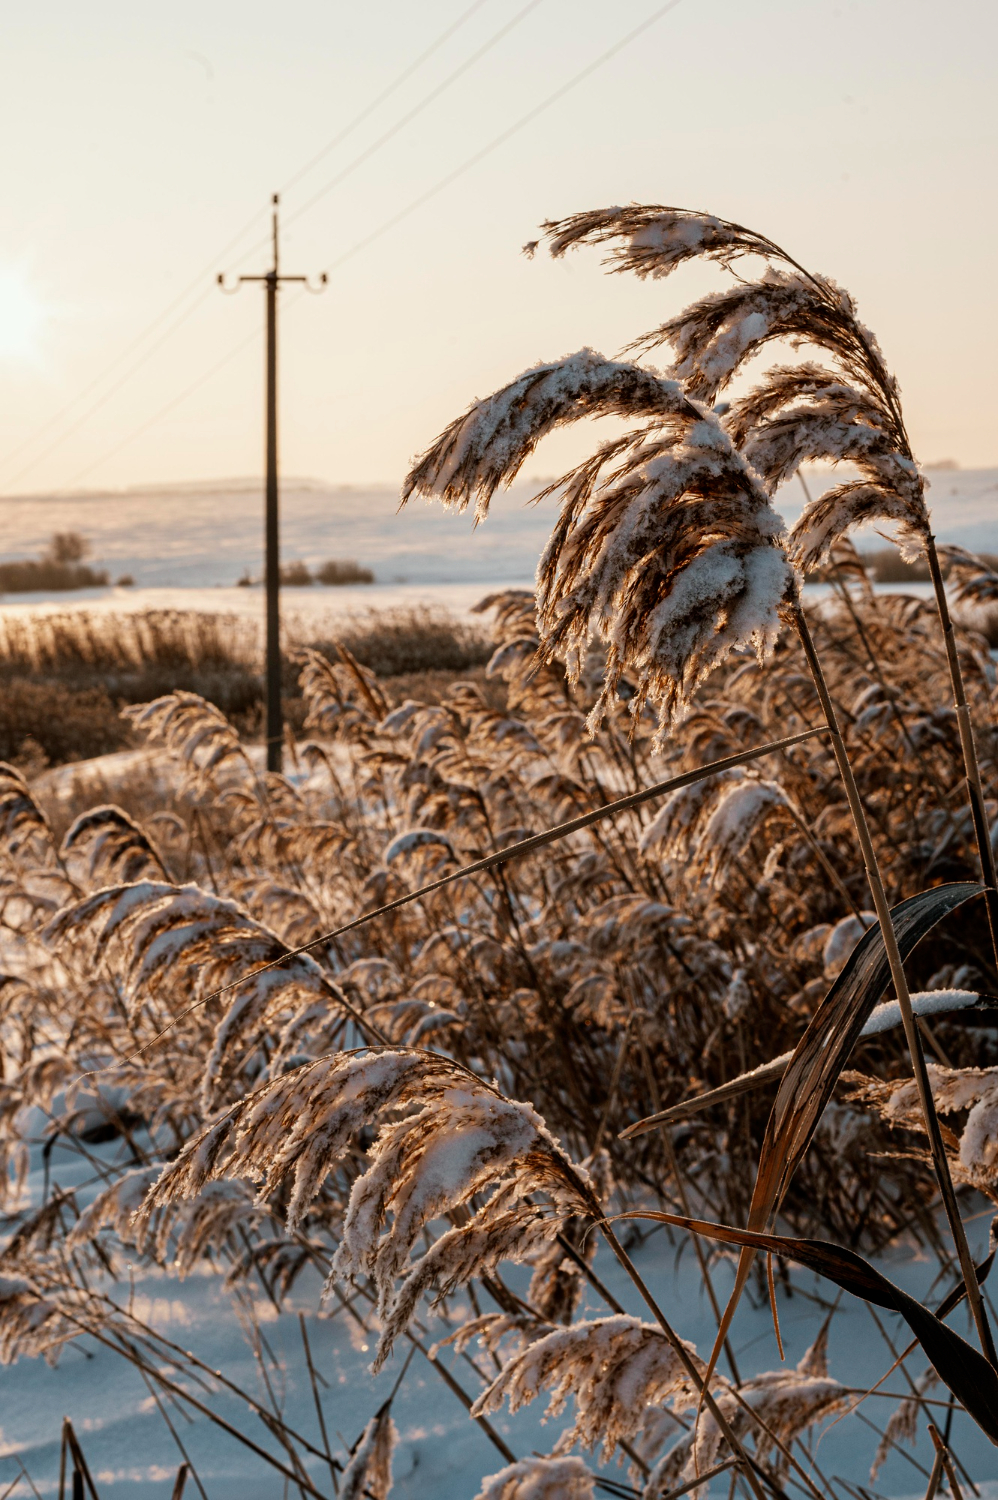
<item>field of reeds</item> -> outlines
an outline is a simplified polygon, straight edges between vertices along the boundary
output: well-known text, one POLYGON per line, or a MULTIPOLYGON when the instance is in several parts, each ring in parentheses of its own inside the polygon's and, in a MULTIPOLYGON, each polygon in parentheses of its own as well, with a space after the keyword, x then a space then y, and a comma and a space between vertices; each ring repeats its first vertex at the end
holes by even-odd
MULTIPOLYGON (((0 616, 0 758, 29 771, 108 754, 139 743, 121 709, 174 690, 194 692, 223 711, 246 740, 260 736, 263 712, 263 672, 258 630, 238 616, 166 610, 117 615, 78 611, 0 616)), ((385 683, 389 695, 405 696, 412 677, 419 678, 422 692, 442 692, 458 673, 481 673, 490 655, 487 632, 470 627, 443 611, 424 608, 360 612, 329 632, 289 643, 283 690, 285 717, 300 729, 305 711, 293 655, 299 645, 334 655, 338 639, 385 683)))
MULTIPOLYGON (((410 620, 299 648, 285 775, 264 774, 223 700, 181 674, 211 669, 208 645, 175 662, 172 686, 141 703, 121 645, 81 644, 80 656, 119 685, 130 735, 153 750, 102 788, 86 773, 28 780, 11 765, 0 783, 4 1228, 0 1267, 0 1356, 9 1361, 90 1342, 130 1363, 169 1422, 189 1415, 253 1452, 264 1492, 384 1500, 392 1486, 393 1393, 418 1370, 477 1424, 493 1456, 479 1500, 676 1500, 685 1494, 852 1500, 913 1490, 960 1500, 998 1473, 998 1369, 982 1227, 998 1194, 998 911, 993 850, 998 684, 987 639, 949 610, 998 600, 998 576, 984 559, 936 549, 893 378, 846 294, 740 225, 662 208, 613 210, 546 227, 553 251, 607 241, 620 268, 660 277, 693 254, 766 263, 638 343, 673 345, 671 374, 586 351, 532 371, 456 420, 415 466, 405 490, 484 510, 546 430, 582 416, 620 413, 642 424, 599 449, 559 484, 560 514, 533 593, 511 590, 481 601, 491 646, 438 620, 419 649, 410 620), (260 1383, 210 1368, 139 1315, 127 1288, 137 1269, 216 1275, 240 1304, 260 1383), (337 1431, 335 1394, 314 1362, 303 1300, 358 1325, 396 1384, 359 1433, 337 1431), (867 520, 892 522, 926 563, 933 596, 876 595, 847 532, 867 520), (815 498, 788 536, 769 499, 803 459, 849 459, 861 477, 815 498), (717 399, 747 359, 775 337, 809 342, 831 362, 778 366, 727 405, 717 399), (667 1260, 682 1251, 695 1262, 714 1331, 698 1348, 688 1338, 688 1308, 668 1297, 667 1260), (270 1308, 302 1314, 296 1369, 276 1356, 251 1308, 261 1293, 270 1308), (780 1325, 797 1297, 815 1300, 823 1316, 810 1347, 784 1360, 780 1325), (870 1480, 825 1469, 818 1437, 844 1423, 870 1480), (764 1357, 747 1365, 735 1337, 746 1301, 772 1308, 764 1357), (504 1414, 546 1405, 545 1450, 515 1447, 504 1414), (918 1298, 887 1273, 906 1252, 930 1268, 918 1298), (833 588, 805 609, 801 582, 820 566, 833 588), (836 1332, 857 1307, 869 1313, 865 1344, 836 1332), (221 1395, 244 1403, 242 1427, 221 1417, 221 1395), (291 1409, 281 1395, 289 1379, 311 1398, 291 1409)), ((66 652, 9 640, 0 656, 28 677, 66 652)), ((210 1491, 175 1427, 179 1485, 210 1491)), ((64 1435, 64 1473, 89 1474, 75 1428, 64 1435)), ((415 1470, 395 1493, 423 1494, 415 1470)))

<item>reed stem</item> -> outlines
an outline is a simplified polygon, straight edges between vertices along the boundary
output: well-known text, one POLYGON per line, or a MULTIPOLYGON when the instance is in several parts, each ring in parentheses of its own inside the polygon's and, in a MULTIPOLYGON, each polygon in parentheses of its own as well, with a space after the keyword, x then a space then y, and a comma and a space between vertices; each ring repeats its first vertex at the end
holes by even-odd
POLYGON ((937 611, 940 619, 958 726, 969 800, 983 881, 986 888, 985 898, 996 968, 998 968, 998 878, 986 811, 976 747, 961 665, 934 536, 930 532, 925 539, 925 548, 937 611))
POLYGON ((743 1461, 745 1477, 758 1500, 764 1500, 764 1492, 752 1460, 729 1424, 685 1345, 668 1321, 610 1225, 602 1215, 598 1205, 594 1204, 595 1214, 601 1230, 611 1250, 634 1284, 680 1361, 732 1450, 743 1461))
POLYGON ((993 1365, 998 1365, 993 1341, 955 1193, 932 1094, 931 1085, 883 882, 866 815, 840 730, 835 709, 803 611, 798 603, 794 607, 794 621, 829 730, 833 751, 851 811, 899 1005, 937 1180, 955 1244, 968 1299, 983 1351, 993 1365))

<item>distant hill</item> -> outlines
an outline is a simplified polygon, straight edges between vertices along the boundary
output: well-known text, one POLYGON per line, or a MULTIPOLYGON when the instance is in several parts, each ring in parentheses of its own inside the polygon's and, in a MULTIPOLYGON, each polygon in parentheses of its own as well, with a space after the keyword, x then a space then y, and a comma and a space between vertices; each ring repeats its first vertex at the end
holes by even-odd
MULTIPOLYGON (((518 484, 494 501, 489 519, 476 529, 470 513, 459 515, 415 501, 398 512, 398 491, 388 486, 352 487, 288 478, 282 486, 282 552, 285 560, 301 559, 313 567, 329 558, 353 559, 373 569, 379 583, 488 583, 496 579, 530 581, 557 511, 554 500, 529 504, 540 485, 518 484)), ((37 556, 55 531, 81 531, 93 545, 93 561, 116 575, 130 573, 138 586, 205 586, 234 583, 245 571, 257 577, 261 572, 262 486, 256 479, 4 498, 0 503, 0 560, 37 556)), ((941 540, 998 552, 998 469, 935 471, 928 476, 935 528, 941 540)), ((788 521, 796 519, 804 499, 801 485, 794 479, 776 502, 788 521)), ((813 494, 826 487, 830 477, 815 470, 807 480, 813 494)), ((873 535, 859 544, 878 545, 873 535)))
MULTIPOLYGON (((4 498, 0 503, 0 560, 38 555, 54 531, 79 531, 92 543, 92 558, 115 575, 128 572, 139 586, 199 586, 235 583, 245 571, 258 577, 262 568, 262 486, 258 480, 235 480, 198 484, 131 487, 123 490, 4 498)), ((471 513, 460 515, 418 501, 398 510, 398 490, 387 486, 339 487, 290 478, 282 484, 282 558, 316 565, 328 559, 353 559, 373 569, 379 582, 428 583, 530 578, 554 517, 553 502, 536 509, 527 503, 538 486, 519 485, 498 500, 488 521, 476 530, 471 513)))

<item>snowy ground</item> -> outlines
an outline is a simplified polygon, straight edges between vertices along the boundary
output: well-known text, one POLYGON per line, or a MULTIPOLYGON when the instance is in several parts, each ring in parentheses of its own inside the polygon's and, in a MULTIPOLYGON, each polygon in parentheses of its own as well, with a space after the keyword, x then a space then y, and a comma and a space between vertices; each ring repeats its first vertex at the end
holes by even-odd
MULTIPOLYGON (((0 1486, 14 1480, 21 1459, 43 1496, 57 1488, 60 1421, 70 1416, 103 1497, 144 1500, 167 1496, 181 1455, 139 1374, 118 1356, 86 1339, 64 1351, 55 1368, 29 1359, 0 1370, 0 1486)), ((376 1380, 367 1373, 373 1341, 344 1313, 316 1320, 317 1279, 299 1281, 291 1313, 278 1315, 261 1290, 254 1289, 256 1316, 285 1370, 276 1394, 288 1421, 319 1447, 320 1439, 294 1309, 307 1313, 314 1360, 324 1382, 323 1405, 333 1451, 341 1457, 393 1386, 405 1356, 403 1345, 376 1380)), ((482 1476, 503 1467, 502 1459, 433 1369, 416 1353, 392 1409, 402 1438, 395 1462, 397 1500, 473 1500, 482 1476)), ((110 1295, 160 1331, 245 1387, 258 1400, 267 1400, 233 1306, 218 1277, 197 1273, 182 1283, 163 1274, 137 1274, 131 1288, 126 1280, 106 1286, 110 1295)), ((173 1419, 210 1500, 268 1500, 282 1492, 278 1473, 201 1416, 189 1424, 173 1410, 173 1419)), ((706 1350, 714 1327, 692 1254, 659 1230, 635 1254, 636 1262, 678 1330, 706 1350)), ((867 1388, 883 1375, 892 1361, 864 1305, 847 1297, 832 1325, 830 1374, 867 1388)), ((863 1484, 878 1437, 854 1418, 831 1427, 814 1450, 819 1468, 863 1484)), ((802 1274, 797 1295, 782 1299, 781 1323, 788 1361, 796 1363, 816 1334, 826 1308, 813 1299, 833 1290, 802 1274)), ((779 1365, 768 1310, 742 1304, 732 1342, 743 1375, 779 1365)), ((956 1417, 953 1446, 976 1482, 994 1481, 992 1500, 998 1500, 998 1454, 966 1418, 956 1417)), ((550 1449, 554 1432, 541 1426, 542 1401, 511 1418, 504 1411, 494 1423, 517 1456, 550 1449)), ((890 1498, 924 1493, 925 1478, 912 1463, 893 1455, 873 1489, 890 1498)), ((58 1144, 51 1155, 51 1171, 64 1187, 78 1186, 81 1206, 93 1193, 91 1164, 58 1144)), ((901 1254, 882 1264, 889 1275, 917 1295, 924 1294, 935 1275, 935 1261, 901 1254)), ((213 1409, 271 1452, 277 1451, 261 1424, 233 1397, 217 1391, 207 1398, 213 1409)), ((631 1285, 602 1247, 595 1268, 629 1312, 644 1311, 631 1285)), ((456 1379, 473 1395, 482 1387, 465 1360, 448 1359, 456 1379)), ((896 1403, 877 1396, 862 1409, 881 1427, 896 1403)), ((731 1265, 725 1261, 715 1270, 716 1287, 723 1298, 731 1282, 731 1265)), ((308 1471, 320 1491, 329 1492, 328 1471, 317 1460, 308 1471)), ((976 1252, 985 1244, 988 1213, 971 1223, 976 1252)), ((923 1469, 930 1466, 928 1438, 922 1437, 912 1457, 923 1469)), ((907 1342, 905 1327, 883 1314, 893 1340, 907 1342)), ((29 1187, 37 1199, 42 1190, 41 1163, 37 1158, 29 1187)), ((89 1147, 92 1156, 113 1159, 115 1146, 89 1147)), ((586 1307, 592 1317, 607 1311, 592 1293, 586 1307)), ((895 1372, 884 1389, 903 1392, 903 1379, 895 1372)), ((508 1280, 523 1292, 526 1273, 511 1272, 508 1280)), ((438 1323, 431 1338, 449 1331, 438 1323)))
MULTIPOLYGON (((282 489, 282 556, 315 565, 328 558, 353 559, 374 569, 378 583, 443 584, 530 580, 554 520, 555 501, 529 502, 541 484, 519 483, 495 499, 487 520, 476 530, 470 513, 457 514, 417 500, 399 511, 397 486, 337 487, 313 481, 286 479, 282 489)), ((79 530, 93 543, 94 560, 116 578, 128 572, 142 587, 231 587, 246 572, 258 577, 261 571, 262 495, 259 480, 78 493, 5 498, 0 506, 0 559, 37 556, 54 531, 79 530)), ((941 540, 998 552, 998 469, 934 471, 927 476, 935 530, 941 540)), ((801 484, 794 479, 777 496, 777 507, 790 523, 799 515, 804 496, 801 484)), ((817 494, 831 482, 828 471, 814 470, 805 482, 817 494)), ((862 544, 879 545, 872 534, 862 544)))
MULTIPOLYGON (((288 589, 283 600, 289 628, 315 629, 323 618, 428 602, 463 616, 490 587, 528 584, 550 525, 551 505, 525 510, 526 489, 500 500, 486 527, 474 533, 469 519, 419 507, 396 519, 394 493, 289 486, 285 493, 284 553, 315 563, 327 557, 353 557, 374 567, 380 581, 372 587, 288 589)), ((261 592, 230 587, 243 570, 259 571, 259 488, 250 485, 91 496, 6 500, 0 510, 0 556, 27 556, 39 551, 53 530, 78 529, 94 539, 96 559, 113 573, 132 572, 140 587, 6 599, 1 612, 183 608, 260 618, 261 592)), ((14 1480, 19 1455, 43 1496, 56 1492, 60 1420, 71 1417, 101 1492, 128 1500, 168 1496, 180 1456, 140 1376, 114 1354, 87 1341, 67 1349, 55 1367, 29 1360, 0 1370, 0 1487, 14 1480)), ((473 1500, 481 1478, 504 1462, 432 1369, 417 1353, 393 1408, 402 1438, 395 1465, 398 1500, 473 1500)), ((134 1279, 135 1310, 214 1368, 223 1368, 260 1399, 261 1389, 238 1319, 219 1277, 197 1274, 184 1282, 143 1274, 134 1279)), ((374 1381, 368 1374, 369 1342, 344 1314, 316 1322, 317 1283, 300 1281, 293 1304, 310 1314, 310 1335, 325 1388, 323 1409, 336 1452, 353 1441, 397 1378, 401 1355, 374 1381)), ((282 1492, 280 1476, 201 1417, 189 1425, 172 1413, 210 1500, 269 1500, 282 1492)), ((998 550, 998 470, 936 474, 931 493, 940 537, 974 547, 998 550)), ((681 1333, 706 1349, 714 1327, 691 1253, 681 1256, 660 1231, 635 1254, 638 1264, 681 1333)), ((865 1387, 881 1377, 891 1361, 864 1305, 848 1301, 833 1321, 830 1373, 865 1387)), ((268 1339, 286 1366, 285 1408, 290 1420, 317 1444, 318 1432, 295 1317, 276 1314, 261 1292, 256 1309, 268 1339)), ((831 1428, 816 1452, 821 1469, 863 1484, 878 1437, 854 1418, 831 1428)), ((767 1310, 742 1305, 732 1341, 743 1373, 776 1367, 778 1360, 767 1310)), ((800 1275, 800 1293, 782 1305, 782 1325, 789 1361, 796 1362, 816 1333, 825 1309, 806 1294, 829 1290, 800 1275)), ((953 1444, 987 1500, 998 1500, 998 1453, 968 1420, 956 1418, 953 1444)), ((543 1402, 511 1418, 503 1413, 494 1423, 518 1455, 549 1448, 553 1435, 540 1424, 543 1402)), ((883 1496, 924 1495, 926 1476, 894 1455, 874 1488, 883 1496)), ((883 1268, 915 1295, 927 1290, 936 1263, 901 1255, 883 1268)), ((214 1409, 273 1452, 267 1432, 233 1398, 216 1391, 209 1399, 214 1409)), ((629 1312, 643 1311, 631 1287, 602 1249, 596 1268, 629 1312)), ((58 1144, 52 1155, 53 1172, 64 1185, 82 1184, 92 1169, 58 1144)), ((893 1409, 893 1402, 873 1397, 862 1410, 881 1427, 893 1409)), ((477 1393, 474 1372, 458 1358, 451 1368, 472 1395, 477 1393)), ((716 1281, 722 1297, 730 1281, 730 1266, 721 1264, 716 1281)), ((913 1457, 928 1469, 928 1441, 922 1436, 913 1457)), ((978 1250, 986 1238, 987 1215, 974 1224, 978 1250)), ((30 1189, 40 1196, 43 1176, 36 1161, 30 1189)), ((783 510, 791 520, 800 505, 791 491, 783 510)), ((109 1293, 126 1302, 130 1287, 119 1282, 109 1293)), ((316 1465, 311 1476, 324 1491, 329 1477, 316 1465)), ((896 1373, 886 1389, 905 1390, 896 1373)), ((892 1338, 906 1336, 888 1317, 892 1338)), ((605 1310, 592 1299, 591 1316, 605 1310)))
MULTIPOLYGON (((445 610, 461 620, 479 619, 471 611, 488 593, 510 587, 530 587, 530 580, 497 578, 482 582, 425 584, 282 588, 281 594, 282 619, 290 636, 316 639, 327 621, 331 627, 346 617, 363 616, 368 612, 426 607, 445 610)), ((75 612, 118 615, 156 610, 177 610, 232 616, 262 625, 265 599, 262 588, 155 587, 111 588, 49 593, 30 593, 6 596, 0 602, 0 618, 75 612)))

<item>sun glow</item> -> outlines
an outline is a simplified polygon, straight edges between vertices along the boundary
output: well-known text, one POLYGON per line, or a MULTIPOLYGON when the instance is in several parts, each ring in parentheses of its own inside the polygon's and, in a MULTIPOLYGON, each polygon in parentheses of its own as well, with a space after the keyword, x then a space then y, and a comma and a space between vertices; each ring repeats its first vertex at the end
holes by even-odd
POLYGON ((21 270, 0 268, 0 360, 7 362, 28 362, 36 360, 40 356, 42 330, 47 317, 46 310, 32 291, 21 270))

